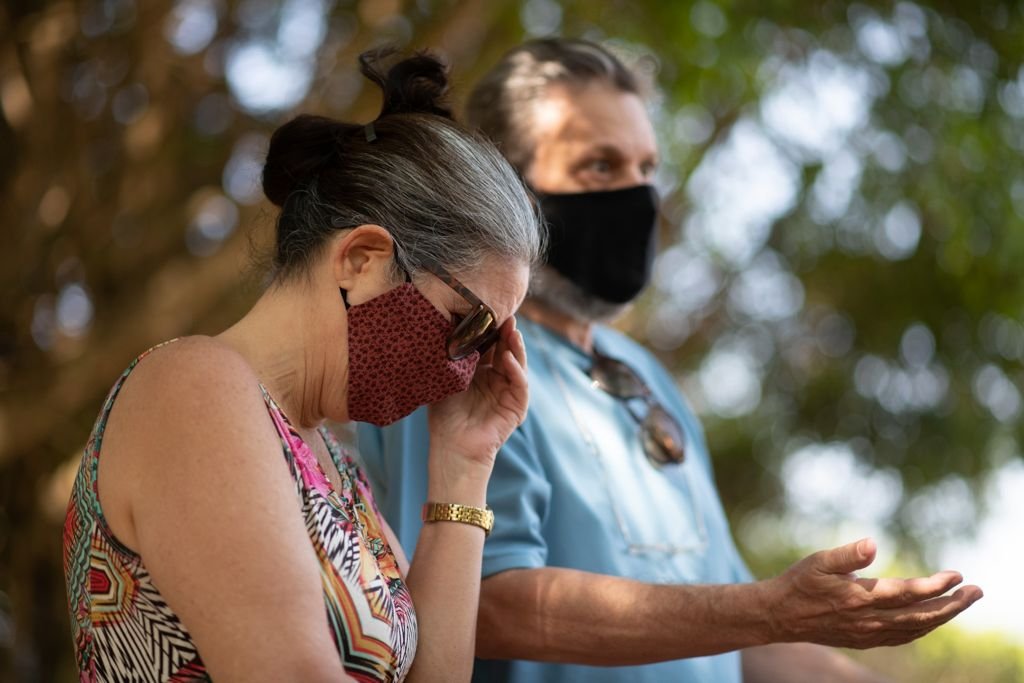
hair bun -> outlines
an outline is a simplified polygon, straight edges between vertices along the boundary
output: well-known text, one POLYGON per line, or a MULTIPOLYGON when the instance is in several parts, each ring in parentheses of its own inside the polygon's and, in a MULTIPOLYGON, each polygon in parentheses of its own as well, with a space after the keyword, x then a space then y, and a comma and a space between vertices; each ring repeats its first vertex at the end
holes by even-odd
MULTIPOLYGON (((278 128, 271 138, 262 177, 263 190, 268 199, 281 208, 292 193, 308 184, 326 168, 340 159, 345 139, 362 127, 320 116, 300 115, 278 128)), ((381 49, 363 53, 359 59, 362 74, 381 88, 384 102, 379 117, 404 113, 428 113, 451 119, 452 114, 446 102, 449 86, 446 65, 437 58, 424 52, 396 61, 391 58, 397 54, 393 49, 381 49)))
POLYGON ((327 165, 337 157, 340 140, 352 126, 325 117, 309 115, 300 115, 278 128, 272 135, 263 171, 262 182, 264 193, 271 202, 280 207, 294 191, 307 184, 327 165))
POLYGON ((410 113, 428 113, 452 119, 452 113, 447 101, 449 83, 447 66, 441 60, 427 52, 419 52, 412 56, 387 64, 396 53, 393 49, 380 49, 365 52, 359 56, 360 68, 363 75, 381 88, 383 96, 383 104, 378 118, 393 114, 410 113))

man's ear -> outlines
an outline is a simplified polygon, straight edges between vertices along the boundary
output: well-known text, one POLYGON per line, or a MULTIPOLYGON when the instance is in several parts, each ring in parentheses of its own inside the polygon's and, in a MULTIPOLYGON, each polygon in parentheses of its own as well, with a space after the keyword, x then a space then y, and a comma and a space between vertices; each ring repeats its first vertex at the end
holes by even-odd
POLYGON ((350 297, 358 300, 353 303, 371 299, 390 288, 391 270, 395 248, 393 238, 387 230, 380 226, 372 224, 364 224, 352 229, 346 234, 341 235, 330 244, 328 257, 333 277, 338 287, 350 292, 350 297))

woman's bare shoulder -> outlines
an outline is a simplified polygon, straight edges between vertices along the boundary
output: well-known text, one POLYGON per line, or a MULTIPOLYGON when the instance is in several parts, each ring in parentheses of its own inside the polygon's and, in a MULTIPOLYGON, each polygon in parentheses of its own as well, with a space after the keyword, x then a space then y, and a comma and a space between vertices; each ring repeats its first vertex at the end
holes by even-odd
POLYGON ((205 495, 213 495, 213 487, 229 480, 245 490, 260 489, 266 496, 284 488, 274 481, 285 469, 252 467, 253 463, 273 459, 280 448, 274 427, 268 417, 256 374, 241 354, 215 338, 190 336, 156 348, 143 355, 122 386, 113 405, 100 443, 99 484, 101 503, 110 528, 127 547, 140 548, 137 521, 156 509, 196 508, 205 495))
POLYGON ((229 383, 233 381, 257 382, 255 372, 241 354, 226 343, 214 337, 196 335, 185 337, 160 345, 145 354, 131 375, 137 385, 152 381, 165 382, 171 385, 180 385, 185 390, 199 382, 229 383))
POLYGON ((265 409, 257 375, 243 356, 230 346, 215 338, 194 335, 156 348, 142 358, 127 379, 118 396, 112 411, 108 428, 120 445, 133 453, 133 459, 148 459, 147 453, 163 459, 203 444, 218 444, 227 439, 235 439, 250 445, 272 437, 272 428, 265 418, 265 409))

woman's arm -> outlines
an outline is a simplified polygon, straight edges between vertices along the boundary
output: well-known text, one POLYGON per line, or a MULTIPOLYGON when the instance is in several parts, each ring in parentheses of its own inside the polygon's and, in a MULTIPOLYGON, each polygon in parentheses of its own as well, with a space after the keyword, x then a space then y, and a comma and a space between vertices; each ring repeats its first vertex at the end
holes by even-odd
POLYGON ((211 339, 185 339, 150 355, 134 370, 113 408, 101 452, 99 488, 112 531, 141 555, 154 583, 191 634, 214 681, 348 681, 325 619, 319 564, 303 524, 299 501, 253 372, 237 354, 211 339))
MULTIPOLYGON (((527 404, 526 356, 521 338, 511 318, 502 328, 501 338, 489 359, 482 359, 472 386, 466 391, 430 407, 430 451, 428 463, 428 501, 484 507, 487 486, 497 450, 525 417, 527 404)), ((484 530, 475 526, 452 522, 425 523, 419 537, 407 580, 417 612, 420 639, 409 681, 469 681, 472 674, 480 584, 484 530)))

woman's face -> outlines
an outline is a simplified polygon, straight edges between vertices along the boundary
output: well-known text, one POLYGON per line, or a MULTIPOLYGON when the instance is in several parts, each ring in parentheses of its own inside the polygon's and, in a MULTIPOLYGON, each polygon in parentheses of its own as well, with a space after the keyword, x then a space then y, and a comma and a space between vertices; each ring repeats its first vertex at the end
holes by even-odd
POLYGON ((419 407, 466 389, 478 360, 475 355, 449 357, 455 323, 470 314, 477 306, 474 297, 490 309, 499 328, 517 309, 525 296, 529 278, 528 265, 493 256, 485 258, 479 267, 467 271, 443 272, 443 268, 413 273, 411 286, 395 277, 393 244, 388 233, 377 226, 361 226, 339 240, 332 259, 334 276, 329 284, 344 291, 349 305, 342 325, 331 332, 331 338, 344 340, 343 352, 335 356, 339 365, 326 368, 325 417, 336 420, 357 420, 385 426, 419 407), (442 279, 446 274, 458 280, 462 287, 457 291, 458 284, 442 279))
MULTIPOLYGON (((361 304, 383 294, 399 284, 394 278, 394 244, 390 235, 384 228, 372 225, 364 225, 339 235, 328 249, 328 272, 332 287, 340 288, 348 292, 348 300, 351 305, 361 304)), ((487 256, 479 267, 471 271, 454 271, 450 273, 494 312, 499 326, 517 310, 527 290, 529 279, 529 266, 496 256, 487 256)), ((465 315, 473 306, 439 278, 427 272, 414 273, 414 284, 423 296, 449 320, 465 315)))
MULTIPOLYGON (((528 265, 497 257, 487 257, 481 267, 472 271, 452 274, 468 289, 493 311, 499 326, 516 312, 525 295, 529 280, 529 270, 528 265)), ((473 305, 437 277, 428 273, 422 273, 415 278, 414 283, 423 295, 450 321, 464 317, 473 310, 473 305)))

